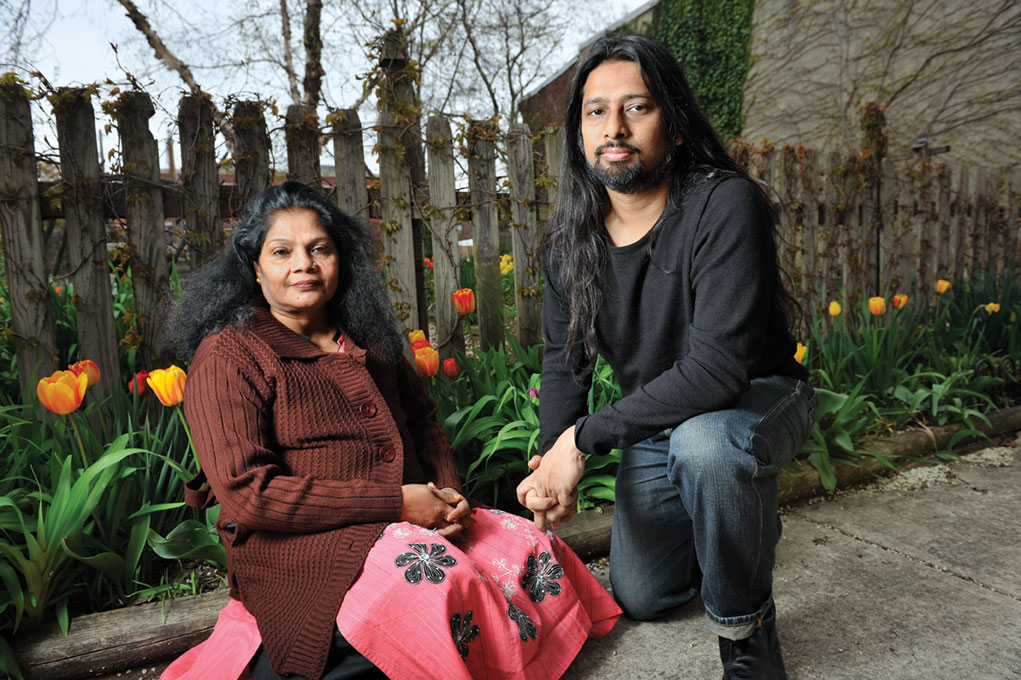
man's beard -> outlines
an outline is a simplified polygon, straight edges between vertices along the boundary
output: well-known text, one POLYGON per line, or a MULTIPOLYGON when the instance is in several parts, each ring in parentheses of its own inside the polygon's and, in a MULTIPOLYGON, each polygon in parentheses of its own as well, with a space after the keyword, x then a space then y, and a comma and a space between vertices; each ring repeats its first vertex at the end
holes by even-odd
MULTIPOLYGON (((673 168, 674 152, 670 151, 657 166, 651 169, 646 168, 640 155, 631 166, 626 166, 620 161, 610 162, 608 168, 601 168, 587 162, 586 166, 590 178, 614 192, 625 194, 636 193, 660 185, 673 168)), ((638 154, 640 149, 626 144, 611 144, 602 146, 597 149, 597 162, 603 148, 623 148, 638 154)))

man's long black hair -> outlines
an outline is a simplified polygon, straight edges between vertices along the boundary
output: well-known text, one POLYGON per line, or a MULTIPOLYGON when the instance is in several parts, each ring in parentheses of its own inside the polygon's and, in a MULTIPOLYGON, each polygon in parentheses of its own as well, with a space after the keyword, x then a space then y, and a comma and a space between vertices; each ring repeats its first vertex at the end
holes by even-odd
POLYGON ((326 307, 327 316, 340 325, 356 344, 367 349, 375 349, 396 359, 401 355, 403 347, 388 297, 369 259, 369 239, 367 227, 344 214, 319 192, 299 182, 287 181, 282 184, 269 187, 251 201, 232 233, 230 242, 215 260, 190 276, 185 285, 185 296, 175 312, 172 327, 177 337, 179 352, 190 358, 204 337, 232 323, 240 325, 252 315, 255 306, 267 306, 255 277, 254 264, 258 259, 268 230, 276 213, 296 209, 308 209, 317 214, 320 223, 333 240, 339 259, 339 283, 337 291, 326 307))
MULTIPOLYGON (((569 307, 569 320, 567 332, 568 361, 577 368, 596 357, 595 317, 601 302, 599 274, 607 253, 607 240, 603 219, 609 200, 606 190, 588 171, 581 129, 584 87, 589 74, 604 61, 630 61, 637 65, 650 92, 659 106, 666 123, 665 142, 684 140, 673 155, 669 202, 679 203, 694 167, 706 166, 747 178, 763 192, 775 230, 778 218, 763 186, 749 178, 746 172, 732 160, 699 104, 678 63, 661 43, 639 36, 603 37, 593 45, 575 72, 565 119, 565 143, 557 207, 543 236, 543 252, 549 267, 547 271, 556 272, 556 283, 569 307), (582 344, 584 357, 574 356, 579 340, 582 344)), ((785 288, 777 261, 770 324, 786 327, 797 306, 785 288)))

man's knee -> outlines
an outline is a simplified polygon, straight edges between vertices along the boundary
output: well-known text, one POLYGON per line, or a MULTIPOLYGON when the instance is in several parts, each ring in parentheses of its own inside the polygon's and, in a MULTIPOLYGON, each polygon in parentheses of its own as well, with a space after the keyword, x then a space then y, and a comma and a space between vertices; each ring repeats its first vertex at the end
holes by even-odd
POLYGON ((739 455, 740 443, 723 418, 713 417, 717 414, 706 414, 689 419, 676 427, 671 434, 670 451, 671 476, 676 482, 682 477, 695 482, 708 482, 715 479, 731 479, 735 476, 737 467, 746 462, 743 456, 739 455))
POLYGON ((630 582, 625 578, 615 578, 611 570, 611 584, 614 597, 626 616, 634 620, 645 621, 655 619, 664 615, 663 603, 664 599, 661 593, 653 592, 654 589, 630 582))

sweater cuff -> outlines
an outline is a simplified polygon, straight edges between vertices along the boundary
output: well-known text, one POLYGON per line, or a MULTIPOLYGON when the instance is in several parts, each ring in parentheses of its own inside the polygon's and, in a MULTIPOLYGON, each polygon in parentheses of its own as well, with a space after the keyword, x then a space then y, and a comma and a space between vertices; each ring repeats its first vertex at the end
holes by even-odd
POLYGON ((605 455, 613 449, 610 433, 603 427, 601 421, 596 417, 597 413, 580 417, 575 424, 575 446, 585 454, 596 455, 605 455))

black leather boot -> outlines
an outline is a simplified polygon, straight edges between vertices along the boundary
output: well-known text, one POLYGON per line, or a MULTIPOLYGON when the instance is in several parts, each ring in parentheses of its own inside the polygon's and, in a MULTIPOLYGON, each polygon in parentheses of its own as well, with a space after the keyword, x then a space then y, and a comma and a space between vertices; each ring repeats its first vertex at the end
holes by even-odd
POLYGON ((736 641, 720 637, 719 642, 720 652, 724 670, 723 680, 786 680, 787 676, 785 671, 775 625, 775 604, 770 600, 750 637, 736 641))

